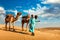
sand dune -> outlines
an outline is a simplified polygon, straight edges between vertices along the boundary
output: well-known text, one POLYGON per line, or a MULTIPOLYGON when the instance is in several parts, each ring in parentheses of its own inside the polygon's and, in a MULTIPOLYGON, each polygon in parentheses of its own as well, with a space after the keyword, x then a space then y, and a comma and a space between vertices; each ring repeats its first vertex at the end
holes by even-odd
POLYGON ((16 29, 15 32, 9 31, 5 31, 4 29, 4 25, 0 25, 0 40, 60 40, 60 29, 56 28, 47 28, 36 30, 35 31, 35 36, 31 36, 31 34, 28 30, 27 32, 25 31, 22 32, 20 26, 19 28, 17 27, 14 28, 16 29))

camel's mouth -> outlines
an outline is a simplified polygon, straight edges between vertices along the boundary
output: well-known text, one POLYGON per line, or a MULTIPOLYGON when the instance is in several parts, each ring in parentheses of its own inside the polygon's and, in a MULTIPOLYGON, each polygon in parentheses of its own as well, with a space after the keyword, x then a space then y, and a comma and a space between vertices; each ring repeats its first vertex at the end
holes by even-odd
POLYGON ((16 14, 20 16, 20 15, 23 13, 19 12, 16 14))

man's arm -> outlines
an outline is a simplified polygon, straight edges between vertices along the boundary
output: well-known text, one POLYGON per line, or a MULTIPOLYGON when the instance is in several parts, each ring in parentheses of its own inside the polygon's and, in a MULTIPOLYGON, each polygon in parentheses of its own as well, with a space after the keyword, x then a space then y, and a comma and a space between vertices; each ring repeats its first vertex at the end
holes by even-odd
POLYGON ((40 22, 40 20, 36 20, 35 22, 40 22))

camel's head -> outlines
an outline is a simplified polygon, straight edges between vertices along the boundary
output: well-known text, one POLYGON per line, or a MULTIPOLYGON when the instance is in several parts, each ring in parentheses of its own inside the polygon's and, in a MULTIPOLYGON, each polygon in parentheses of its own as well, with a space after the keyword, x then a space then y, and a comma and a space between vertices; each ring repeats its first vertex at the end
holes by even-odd
POLYGON ((20 12, 18 12, 17 15, 19 16, 23 13, 20 12))
POLYGON ((30 18, 30 15, 27 15, 28 18, 30 18))
POLYGON ((18 12, 16 16, 16 20, 15 21, 17 20, 22 13, 20 12, 18 12))

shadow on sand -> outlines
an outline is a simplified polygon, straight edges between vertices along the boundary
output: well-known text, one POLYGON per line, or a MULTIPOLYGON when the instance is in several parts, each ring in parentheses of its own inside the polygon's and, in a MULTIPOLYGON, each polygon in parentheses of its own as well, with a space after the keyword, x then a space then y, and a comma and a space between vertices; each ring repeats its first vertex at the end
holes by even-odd
POLYGON ((23 34, 30 35, 28 32, 24 31, 23 31, 20 29, 14 29, 14 32, 12 28, 9 30, 5 30, 5 27, 1 27, 3 28, 0 28, 0 30, 7 31, 18 33, 23 34), (17 32, 17 30, 18 30, 18 31, 17 32))

